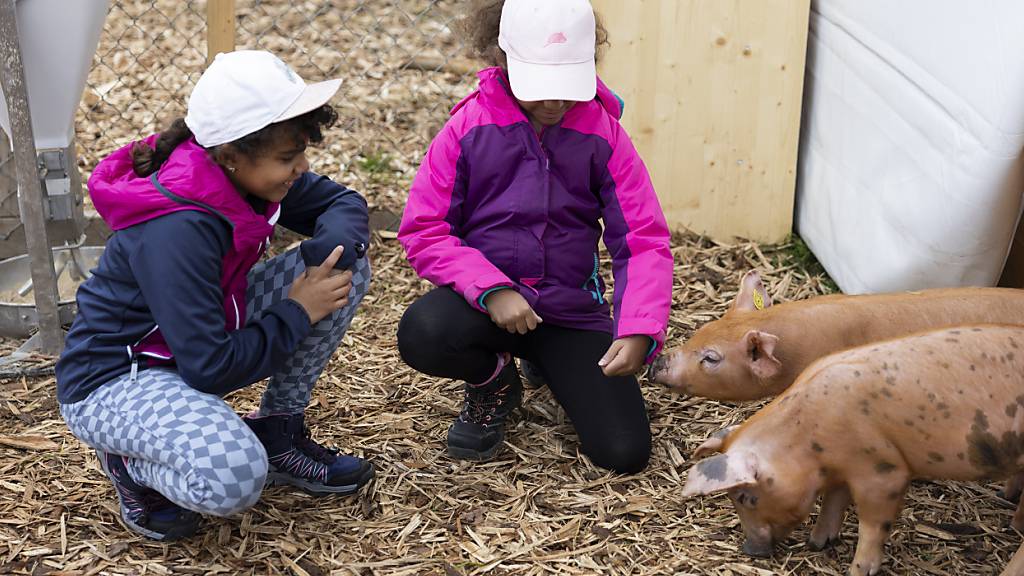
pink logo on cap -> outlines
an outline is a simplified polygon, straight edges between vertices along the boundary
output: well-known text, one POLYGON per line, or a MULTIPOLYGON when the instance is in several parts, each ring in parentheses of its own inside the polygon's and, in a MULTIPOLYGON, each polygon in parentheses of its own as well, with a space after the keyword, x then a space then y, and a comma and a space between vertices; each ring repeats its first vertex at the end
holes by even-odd
POLYGON ((564 33, 559 32, 552 34, 548 39, 545 48, 555 44, 564 44, 568 43, 568 40, 564 33))

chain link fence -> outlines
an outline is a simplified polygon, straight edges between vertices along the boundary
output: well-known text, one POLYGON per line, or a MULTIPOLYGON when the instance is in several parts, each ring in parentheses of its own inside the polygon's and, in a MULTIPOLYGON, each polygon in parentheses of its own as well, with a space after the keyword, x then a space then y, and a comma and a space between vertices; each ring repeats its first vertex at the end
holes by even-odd
MULTIPOLYGON (((310 82, 339 76, 345 81, 334 102, 341 121, 327 133, 324 144, 310 154, 314 169, 362 191, 374 207, 400 211, 406 189, 429 142, 447 119, 447 111, 475 84, 474 65, 462 56, 462 43, 452 29, 463 3, 456 0, 238 0, 236 7, 236 44, 238 49, 265 49, 274 52, 310 82)), ((184 113, 187 96, 206 65, 206 1, 197 0, 113 0, 76 120, 81 168, 86 174, 107 154, 129 142, 159 130, 184 113)))

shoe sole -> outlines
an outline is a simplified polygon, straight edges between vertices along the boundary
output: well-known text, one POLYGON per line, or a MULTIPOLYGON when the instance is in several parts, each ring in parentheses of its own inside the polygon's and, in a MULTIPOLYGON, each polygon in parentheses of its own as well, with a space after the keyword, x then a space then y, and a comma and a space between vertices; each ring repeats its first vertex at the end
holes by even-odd
POLYGON ((288 474, 274 471, 268 472, 266 486, 288 486, 297 488, 313 496, 348 495, 356 493, 375 478, 375 468, 371 465, 364 474, 357 479, 355 483, 338 486, 333 486, 307 481, 288 474))
POLYGON ((504 441, 497 443, 493 448, 483 452, 470 449, 462 448, 456 446, 448 445, 448 452, 449 456, 455 459, 481 462, 491 460, 501 450, 504 441))
POLYGON ((137 533, 149 539, 161 542, 173 542, 190 537, 196 533, 198 528, 198 524, 173 528, 166 533, 162 534, 145 528, 130 520, 127 513, 127 508, 123 501, 120 492, 116 489, 117 481, 108 466, 105 453, 104 456, 99 458, 102 471, 114 485, 114 491, 118 498, 120 513, 120 520, 123 526, 130 531, 137 533))

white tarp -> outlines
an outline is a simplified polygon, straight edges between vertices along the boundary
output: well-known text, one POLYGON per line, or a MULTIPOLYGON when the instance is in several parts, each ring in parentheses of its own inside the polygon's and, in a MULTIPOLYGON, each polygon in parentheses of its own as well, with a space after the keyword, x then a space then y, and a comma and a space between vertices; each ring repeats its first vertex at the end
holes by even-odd
POLYGON ((981 3, 955 0, 815 0, 812 7, 796 216, 798 231, 841 289, 848 293, 880 292, 943 286, 994 285, 999 279, 1021 209, 1024 135, 1024 2, 1017 0, 993 0, 981 3))

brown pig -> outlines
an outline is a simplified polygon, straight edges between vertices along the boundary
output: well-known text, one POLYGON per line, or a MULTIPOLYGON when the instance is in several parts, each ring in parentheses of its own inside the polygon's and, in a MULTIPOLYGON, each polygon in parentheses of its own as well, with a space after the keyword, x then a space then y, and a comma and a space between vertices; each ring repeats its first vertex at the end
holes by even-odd
MULTIPOLYGON (((883 546, 903 504, 904 496, 911 479, 992 480, 1009 477, 1024 470, 1024 326, 972 325, 925 332, 836 353, 811 365, 787 391, 739 427, 726 430, 724 439, 710 438, 700 452, 717 449, 724 453, 703 460, 690 470, 683 494, 687 496, 727 491, 738 513, 746 538, 743 550, 754 555, 770 555, 774 543, 786 537, 794 527, 807 518, 820 492, 825 493, 819 518, 810 539, 815 548, 838 537, 845 512, 852 498, 858 513, 859 539, 850 574, 856 576, 876 574, 883 562, 883 546)), ((1019 508, 1013 524, 1020 529, 1023 518, 1019 508)))
POLYGON ((993 288, 963 288, 926 290, 918 292, 855 296, 833 295, 774 305, 755 270, 744 275, 740 290, 730 309, 723 317, 700 327, 685 344, 662 355, 652 365, 649 376, 652 381, 665 384, 682 393, 716 400, 747 401, 771 397, 784 391, 810 363, 826 355, 852 347, 926 330, 967 323, 1024 324, 1024 290, 993 288))

